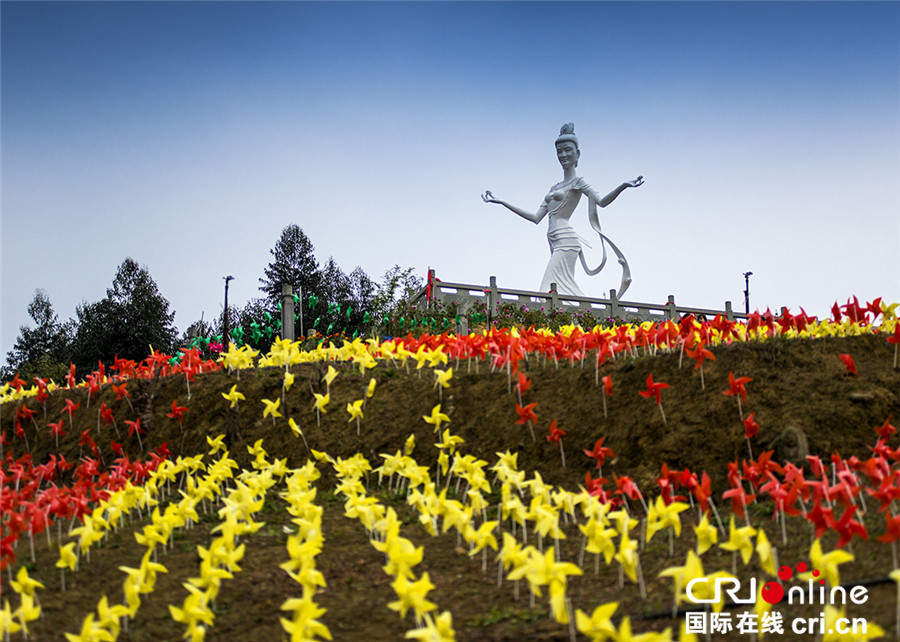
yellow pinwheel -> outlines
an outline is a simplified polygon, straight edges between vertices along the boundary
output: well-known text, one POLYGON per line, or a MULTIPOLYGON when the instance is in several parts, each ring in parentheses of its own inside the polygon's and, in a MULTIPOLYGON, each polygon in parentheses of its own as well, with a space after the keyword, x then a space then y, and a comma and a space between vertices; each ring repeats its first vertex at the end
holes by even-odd
POLYGON ((757 541, 755 549, 759 558, 760 565, 765 572, 772 576, 776 575, 776 567, 775 558, 772 547, 764 531, 760 528, 757 534, 757 541))
POLYGON ((450 417, 441 411, 441 404, 437 404, 433 408, 430 416, 423 416, 424 421, 429 424, 434 426, 434 432, 438 433, 440 429, 441 423, 450 422, 450 417))
POLYGON ((435 375, 435 382, 434 387, 438 389, 439 393, 439 400, 442 401, 442 390, 450 387, 450 382, 453 376, 453 370, 452 367, 445 370, 439 369, 434 369, 433 371, 435 375))
POLYGON ((611 602, 596 607, 590 616, 579 609, 576 610, 576 626, 577 630, 588 637, 591 642, 605 642, 609 640, 614 640, 616 636, 616 629, 611 619, 618 607, 618 602, 611 602))
POLYGON ((110 632, 100 625, 100 623, 94 621, 94 614, 90 612, 83 621, 81 632, 77 635, 69 633, 65 633, 66 639, 70 642, 111 642, 115 639, 110 632))
POLYGON ((224 398, 230 402, 230 408, 235 408, 239 401, 245 400, 245 396, 241 393, 236 390, 237 384, 235 384, 230 389, 229 393, 221 393, 224 398))
POLYGON ((329 392, 324 395, 317 393, 313 393, 314 397, 314 407, 316 411, 317 421, 317 425, 321 427, 320 419, 320 415, 327 413, 326 408, 330 400, 330 396, 329 392))
POLYGON ((326 395, 330 395, 330 386, 338 374, 337 370, 333 366, 329 365, 326 374, 321 378, 326 384, 326 395))
POLYGON ((735 527, 734 515, 730 518, 729 540, 718 545, 724 550, 731 551, 735 554, 740 553, 744 565, 748 564, 754 550, 753 537, 756 533, 756 529, 749 526, 738 528, 735 527))
POLYGON ((820 540, 816 539, 813 543, 810 550, 810 560, 812 568, 816 569, 821 573, 818 577, 814 578, 811 572, 802 573, 798 575, 803 581, 807 581, 811 579, 824 579, 833 587, 840 585, 838 566, 854 560, 854 556, 850 553, 842 549, 833 550, 827 554, 823 554, 820 540))
POLYGON ((278 409, 282 400, 278 398, 273 401, 266 399, 260 399, 265 405, 263 412, 263 419, 271 415, 273 422, 273 427, 275 424, 275 419, 282 416, 278 409))
POLYGON ((422 627, 406 632, 405 637, 411 639, 417 639, 426 642, 455 642, 455 631, 452 625, 452 614, 448 611, 444 611, 436 618, 432 619, 430 613, 424 614, 424 623, 422 627))
POLYGON ((436 587, 430 580, 429 574, 425 572, 418 581, 412 582, 403 575, 398 575, 391 585, 399 599, 388 604, 389 609, 399 612, 403 618, 411 608, 415 613, 417 619, 421 619, 424 614, 435 609, 437 605, 427 600, 426 594, 436 587))
POLYGON ((697 540, 697 554, 701 555, 718 542, 718 529, 711 525, 708 518, 708 516, 705 512, 699 524, 693 527, 697 540))
POLYGON ((361 399, 347 404, 346 409, 350 416, 348 423, 353 422, 355 419, 357 426, 357 434, 360 434, 360 423, 363 416, 363 406, 364 400, 361 399))

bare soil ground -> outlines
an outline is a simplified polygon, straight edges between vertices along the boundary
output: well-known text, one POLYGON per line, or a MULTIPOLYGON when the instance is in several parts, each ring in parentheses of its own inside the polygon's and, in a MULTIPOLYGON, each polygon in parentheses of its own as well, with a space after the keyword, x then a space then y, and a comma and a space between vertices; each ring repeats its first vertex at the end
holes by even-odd
MULTIPOLYGON (((498 452, 517 452, 520 470, 539 472, 545 481, 576 491, 592 462, 582 452, 603 435, 617 457, 604 466, 604 475, 631 475, 647 496, 655 496, 660 465, 709 472, 717 499, 727 487, 727 464, 748 456, 735 398, 724 395, 729 375, 752 377, 743 411, 754 412, 761 431, 753 443, 754 455, 774 446, 777 458, 796 457, 778 438, 791 425, 805 434, 811 454, 868 457, 877 438, 872 428, 900 414, 900 373, 892 369, 893 348, 881 337, 872 335, 836 339, 772 340, 713 348, 716 359, 703 365, 704 390, 689 358, 679 368, 679 354, 642 355, 603 364, 599 374, 612 376, 614 387, 605 415, 592 361, 556 364, 533 357, 521 368, 533 382, 525 401, 538 403, 537 442, 525 426, 516 426, 516 395, 505 372, 490 372, 487 363, 456 363, 450 388, 443 391, 442 409, 452 418, 447 427, 466 441, 461 450, 494 463, 498 452), (661 392, 667 423, 651 401, 638 396, 650 374, 672 387, 661 392), (544 438, 552 418, 562 430, 568 466, 561 466, 558 446, 544 438), (850 377, 839 357, 842 352, 853 356, 860 375, 850 377)), ((344 458, 360 452, 376 467, 415 434, 414 458, 433 469, 437 454, 432 428, 422 420, 439 400, 431 370, 416 371, 414 362, 408 372, 402 365, 382 365, 362 376, 345 364, 331 387, 331 402, 317 427, 312 392, 324 392, 325 364, 294 366, 295 381, 275 422, 262 416, 261 398, 274 399, 282 394, 282 369, 244 370, 239 377, 220 372, 199 376, 190 384, 190 399, 183 376, 129 383, 134 411, 105 385, 87 409, 85 390, 59 391, 47 403, 47 418, 56 421, 67 397, 81 402, 73 430, 59 444, 69 461, 79 458, 78 435, 89 427, 96 436, 97 409, 102 401, 114 409, 120 429, 137 414, 149 432, 143 439, 146 451, 167 443, 174 456, 207 452, 206 437, 225 434, 232 458, 249 467, 247 447, 261 438, 270 458, 286 458, 290 467, 304 465, 309 454, 287 425, 289 415, 300 424, 311 448, 344 458), (370 376, 378 381, 374 397, 368 401, 360 435, 343 408, 363 395, 370 376), (222 396, 234 383, 247 398, 231 411, 222 396), (173 400, 189 408, 182 426, 166 416, 173 400)), ((428 596, 442 610, 451 610, 458 640, 568 640, 568 630, 551 619, 545 598, 530 607, 525 584, 517 601, 509 581, 498 587, 495 563, 482 573, 481 557, 470 558, 453 532, 432 538, 419 526, 400 495, 373 485, 372 491, 404 517, 403 534, 426 551, 417 573, 428 571, 436 587, 428 596)), ((322 465, 317 502, 324 507, 325 550, 315 559, 327 582, 316 601, 328 611, 322 618, 336 640, 400 640, 414 624, 411 615, 405 621, 385 605, 396 598, 382 566, 385 559, 369 543, 358 521, 344 517, 343 501, 333 493, 334 476, 322 465)), ((271 491, 260 519, 267 524, 248 539, 241 572, 225 582, 216 605, 215 626, 206 634, 209 640, 278 640, 286 637, 278 619, 282 602, 298 593, 296 584, 277 566, 288 558, 285 547, 290 519, 283 500, 271 491)), ((63 632, 75 633, 103 595, 120 602, 123 576, 117 567, 138 565, 142 551, 132 534, 143 525, 135 522, 113 534, 76 573, 67 574, 67 590, 61 593, 57 550, 39 537, 35 563, 20 542, 17 556, 47 588, 37 593, 45 616, 31 626, 32 640, 64 640, 63 632)), ((574 607, 589 612, 604 602, 619 601, 618 615, 630 615, 636 632, 680 627, 684 617, 671 618, 672 582, 657 575, 665 567, 683 564, 687 550, 693 547, 696 512, 683 513, 684 530, 670 558, 666 537, 653 538, 641 554, 647 599, 628 581, 621 589, 615 565, 595 575, 590 554, 582 576, 570 578, 569 591, 574 607)), ((184 628, 170 619, 168 604, 180 605, 186 593, 181 584, 198 571, 197 546, 207 544, 217 520, 211 515, 191 530, 177 532, 173 547, 159 558, 167 569, 120 640, 181 640, 184 628)), ((872 510, 864 516, 871 540, 851 544, 855 562, 841 566, 841 580, 877 580, 869 585, 867 604, 848 607, 848 616, 868 618, 893 635, 896 586, 885 578, 893 567, 890 545, 871 541, 884 531, 884 517, 872 510)), ((788 544, 783 544, 770 500, 749 507, 753 525, 766 531, 784 565, 807 560, 813 531, 802 517, 788 518, 788 544)), ((48 430, 27 427, 35 464, 57 450, 48 430)), ((732 570, 732 554, 715 548, 702 557, 705 571, 732 570)), ((561 549, 563 559, 577 561, 582 537, 571 523, 561 549)), ((0 427, 11 433, 16 407, 5 403, 0 410, 0 427)), ((107 462, 112 460, 110 425, 96 439, 107 462)), ((763 578, 756 557, 738 576, 763 578)), ((143 456, 133 439, 125 445, 131 457, 143 456)), ((787 631, 783 639, 814 639, 787 631)), ((831 533, 823 541, 827 551, 837 538, 831 533)), ((23 453, 24 443, 14 440, 14 455, 23 453)), ((737 632, 716 639, 749 639, 737 632)), ((4 575, 4 598, 13 598, 4 575)))

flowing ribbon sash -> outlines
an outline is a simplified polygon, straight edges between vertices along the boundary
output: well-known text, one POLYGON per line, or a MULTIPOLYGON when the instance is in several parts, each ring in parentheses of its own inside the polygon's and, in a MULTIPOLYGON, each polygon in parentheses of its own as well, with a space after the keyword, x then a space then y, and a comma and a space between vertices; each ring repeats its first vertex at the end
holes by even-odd
POLYGON ((591 276, 595 275, 601 271, 605 265, 607 260, 607 254, 606 245, 608 244, 616 256, 618 261, 622 267, 622 276, 620 288, 617 292, 617 297, 621 297, 625 292, 632 281, 630 269, 624 255, 619 249, 601 230, 596 202, 590 197, 588 204, 589 210, 588 214, 590 225, 600 237, 602 250, 602 259, 598 267, 594 269, 588 268, 583 251, 579 255, 582 265, 587 274, 591 276))

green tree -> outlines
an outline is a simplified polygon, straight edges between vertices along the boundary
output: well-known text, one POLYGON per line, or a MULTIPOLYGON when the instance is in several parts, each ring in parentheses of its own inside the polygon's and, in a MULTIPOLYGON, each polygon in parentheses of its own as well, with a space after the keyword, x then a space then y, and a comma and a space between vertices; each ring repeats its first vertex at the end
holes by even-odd
POLYGON ((7 355, 7 366, 2 372, 3 379, 11 378, 17 371, 23 380, 35 377, 50 378, 60 382, 65 373, 71 359, 71 344, 74 331, 74 324, 71 320, 64 323, 60 322, 45 291, 37 288, 27 310, 36 327, 20 326, 20 335, 16 340, 12 349, 7 355))
POLYGON ((130 256, 119 267, 105 298, 95 303, 83 303, 75 309, 78 318, 73 350, 73 361, 81 372, 87 372, 96 367, 98 361, 110 362, 116 357, 138 360, 144 359, 149 353, 150 347, 170 354, 176 347, 176 330, 173 324, 174 312, 169 312, 169 302, 160 293, 147 268, 139 266, 130 256))
POLYGON ((270 253, 274 258, 264 270, 264 278, 260 278, 260 288, 265 294, 271 308, 273 309, 282 301, 282 284, 291 284, 296 294, 301 291, 304 298, 312 294, 319 295, 321 287, 321 273, 315 257, 313 244, 298 225, 290 224, 282 230, 281 236, 270 253))

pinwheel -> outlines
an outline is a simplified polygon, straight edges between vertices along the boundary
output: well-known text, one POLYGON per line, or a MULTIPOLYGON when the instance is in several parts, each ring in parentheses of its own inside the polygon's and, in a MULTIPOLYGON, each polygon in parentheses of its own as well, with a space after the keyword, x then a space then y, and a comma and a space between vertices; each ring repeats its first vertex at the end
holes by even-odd
POLYGON ((326 384, 326 394, 330 396, 330 386, 338 374, 337 370, 333 366, 329 365, 326 374, 321 378, 326 384))
POLYGON ((65 399, 65 406, 60 413, 60 415, 64 413, 68 415, 70 424, 70 430, 74 429, 73 428, 73 420, 72 416, 75 411, 80 407, 80 402, 74 402, 70 399, 65 399))
POLYGON ((669 384, 661 382, 654 382, 652 373, 650 373, 646 381, 646 390, 639 391, 639 395, 645 398, 654 398, 657 406, 659 409, 664 424, 666 424, 666 417, 661 402, 661 390, 670 387, 669 384))
POLYGON ((280 417, 283 415, 278 411, 281 401, 280 397, 273 401, 266 399, 261 399, 265 407, 263 411, 263 420, 267 417, 271 416, 273 421, 273 427, 275 424, 276 417, 280 417))
POLYGON ((348 423, 356 421, 358 436, 360 433, 360 425, 363 418, 363 409, 364 399, 360 399, 351 403, 348 402, 346 409, 350 416, 348 423))
POLYGON ((425 572, 418 581, 413 582, 403 575, 398 575, 391 585, 399 599, 388 604, 389 609, 399 612, 403 618, 410 609, 414 611, 417 621, 421 621, 424 614, 436 609, 436 604, 427 600, 426 595, 435 587, 430 580, 429 574, 425 572))
POLYGON ((577 630, 589 638, 590 642, 605 642, 616 639, 616 628, 611 619, 618 607, 619 602, 610 602, 596 607, 590 616, 578 608, 575 613, 576 625, 577 630))
POLYGON ((548 428, 549 433, 545 438, 550 442, 557 442, 559 445, 562 467, 565 468, 565 457, 562 438, 567 432, 557 427, 557 420, 553 418, 548 428))
POLYGON ((123 398, 125 398, 131 410, 133 411, 133 407, 130 399, 130 395, 127 389, 127 381, 119 385, 113 384, 111 386, 112 390, 116 396, 117 402, 123 398))
POLYGON ((303 441, 306 447, 308 452, 310 452, 309 446, 301 429, 298 425, 293 418, 289 418, 288 423, 290 428, 295 436, 299 436, 303 441))
POLYGON ((279 618, 282 626, 289 635, 291 642, 303 642, 320 638, 331 640, 331 634, 327 626, 318 620, 327 610, 320 607, 313 601, 312 596, 305 596, 301 598, 291 598, 282 603, 281 610, 293 611, 294 615, 292 621, 284 618, 279 618))
POLYGON ((729 389, 724 391, 723 394, 736 397, 739 411, 739 416, 743 422, 743 415, 741 402, 746 399, 746 392, 745 385, 750 382, 752 382, 752 378, 748 377, 741 377, 735 378, 732 371, 729 371, 728 379, 729 383, 729 389))
POLYGON ((533 409, 539 404, 534 402, 523 407, 517 403, 516 406, 516 412, 519 416, 515 423, 517 425, 527 424, 531 433, 532 438, 536 443, 536 437, 534 431, 533 424, 538 422, 538 418, 533 409))
POLYGON ((316 411, 317 422, 317 426, 321 427, 320 419, 320 415, 327 412, 326 408, 330 400, 330 396, 327 392, 324 396, 318 393, 313 393, 314 397, 314 407, 316 411))
POLYGON ((177 420, 179 425, 183 432, 183 421, 184 413, 190 409, 186 407, 182 407, 177 405, 177 400, 173 400, 171 406, 171 411, 165 415, 168 417, 177 420))
POLYGON ((673 566, 665 569, 659 573, 659 577, 671 577, 674 583, 673 590, 674 594, 673 603, 673 613, 677 613, 677 605, 686 599, 684 589, 692 580, 704 577, 704 571, 699 555, 692 550, 688 550, 685 562, 683 566, 673 566))
POLYGON ((60 546, 60 558, 56 563, 56 567, 61 569, 61 588, 62 592, 65 592, 65 569, 67 568, 71 571, 75 572, 78 563, 78 559, 74 551, 76 543, 75 542, 71 542, 63 546, 60 546))
POLYGON ((613 392, 613 383, 610 375, 606 375, 600 379, 603 384, 602 393, 604 418, 608 418, 607 407, 607 397, 611 397, 613 392))
POLYGON ((715 355, 705 347, 703 343, 698 343, 696 350, 686 349, 685 351, 689 357, 695 360, 694 370, 699 370, 701 382, 701 389, 705 390, 705 385, 703 369, 703 364, 706 359, 713 361, 715 361, 715 355))
POLYGON ((245 396, 241 393, 236 390, 237 384, 234 384, 228 393, 220 393, 226 400, 230 402, 230 408, 235 408, 240 400, 245 400, 245 396))
POLYGON ((680 536, 681 530, 681 523, 679 514, 689 508, 688 504, 681 502, 674 501, 668 504, 664 500, 660 494, 651 506, 651 509, 647 517, 646 529, 648 542, 656 532, 669 528, 669 555, 673 555, 673 543, 672 532, 676 536, 680 536))
POLYGON ((751 437, 756 437, 758 434, 759 426, 755 420, 755 412, 750 414, 742 420, 745 428, 745 438, 748 448, 749 455, 751 459, 753 458, 752 449, 750 441, 751 437))
POLYGON ((143 450, 142 442, 141 438, 141 434, 147 431, 141 428, 141 418, 139 417, 133 421, 127 420, 125 422, 128 427, 128 433, 129 437, 137 435, 139 443, 139 447, 143 450))
POLYGON ((101 402, 101 406, 98 410, 98 431, 99 433, 100 423, 102 419, 107 426, 111 423, 113 424, 118 438, 120 438, 120 434, 118 430, 116 422, 111 409, 106 407, 105 402, 101 402))
POLYGON ((435 382, 434 387, 439 390, 439 401, 442 402, 442 390, 445 388, 449 388, 450 382, 453 376, 453 370, 451 366, 445 370, 439 369, 434 369, 433 371, 435 375, 435 382))
POLYGON ((441 424, 450 422, 449 416, 441 411, 441 404, 437 404, 432 409, 431 414, 422 416, 423 420, 434 427, 434 433, 437 434, 440 430, 441 424))
POLYGON ((615 453, 610 448, 603 446, 603 444, 605 437, 600 437, 595 443, 592 449, 590 450, 585 449, 583 452, 589 457, 595 460, 597 468, 599 472, 599 476, 602 477, 602 466, 606 459, 615 457, 615 453))
POLYGON ((56 450, 59 451, 59 437, 67 434, 67 431, 63 430, 63 420, 58 421, 60 422, 54 423, 48 423, 47 426, 51 429, 51 433, 54 437, 56 442, 56 450))
POLYGON ((846 369, 847 374, 851 376, 857 376, 858 374, 856 366, 854 360, 850 354, 839 354, 838 356, 844 365, 846 369))
POLYGON ((732 561, 732 573, 736 572, 736 556, 739 552, 744 565, 748 564, 754 550, 754 546, 752 538, 756 534, 757 530, 749 526, 736 528, 733 515, 730 520, 729 531, 729 541, 718 544, 721 549, 733 552, 732 561))
POLYGON ((697 554, 701 555, 718 542, 718 530, 710 524, 708 514, 704 513, 699 523, 693 527, 697 540, 697 554))
POLYGON ((454 642, 456 638, 452 623, 452 614, 448 611, 444 611, 434 619, 430 613, 425 613, 423 617, 422 627, 406 632, 405 638, 412 639, 418 639, 424 642, 454 642))

